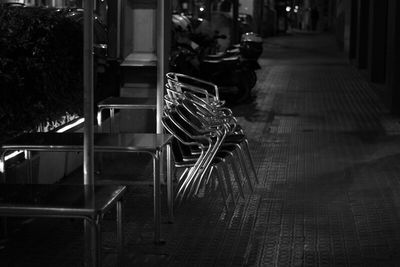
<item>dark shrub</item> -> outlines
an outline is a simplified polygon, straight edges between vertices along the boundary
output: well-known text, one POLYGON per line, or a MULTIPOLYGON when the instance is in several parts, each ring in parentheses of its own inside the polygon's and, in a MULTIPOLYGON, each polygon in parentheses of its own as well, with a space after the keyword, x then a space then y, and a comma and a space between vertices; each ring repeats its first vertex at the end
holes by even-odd
POLYGON ((66 18, 64 11, 57 11, 53 9, 12 7, 0 6, 0 141, 23 131, 29 131, 41 123, 58 119, 67 112, 80 114, 82 110, 83 100, 82 65, 82 47, 83 39, 81 25, 76 21, 66 18))

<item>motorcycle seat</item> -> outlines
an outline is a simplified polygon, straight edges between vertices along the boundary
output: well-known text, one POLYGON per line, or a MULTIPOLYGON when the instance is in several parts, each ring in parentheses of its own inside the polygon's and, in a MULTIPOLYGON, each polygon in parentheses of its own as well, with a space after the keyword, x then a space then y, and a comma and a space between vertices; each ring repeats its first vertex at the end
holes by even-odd
POLYGON ((205 59, 208 60, 215 60, 219 59, 224 60, 232 60, 232 57, 239 57, 237 56, 240 52, 241 51, 237 48, 233 49, 229 49, 224 52, 219 52, 215 54, 211 54, 206 56, 205 59))
POLYGON ((232 54, 236 54, 240 53, 240 51, 239 46, 238 48, 234 48, 226 50, 226 53, 232 54))
POLYGON ((221 58, 225 56, 225 53, 223 52, 217 52, 219 53, 207 55, 206 58, 211 59, 217 59, 221 58))
POLYGON ((201 61, 206 64, 211 64, 209 65, 214 64, 221 64, 222 60, 220 59, 205 59, 201 61))
POLYGON ((202 69, 207 72, 213 72, 223 70, 233 70, 237 68, 237 63, 239 59, 238 57, 231 57, 227 58, 211 60, 207 59, 202 61, 202 69))
POLYGON ((240 60, 239 56, 229 56, 231 57, 226 57, 222 58, 222 61, 227 62, 231 62, 235 61, 235 62, 240 60))

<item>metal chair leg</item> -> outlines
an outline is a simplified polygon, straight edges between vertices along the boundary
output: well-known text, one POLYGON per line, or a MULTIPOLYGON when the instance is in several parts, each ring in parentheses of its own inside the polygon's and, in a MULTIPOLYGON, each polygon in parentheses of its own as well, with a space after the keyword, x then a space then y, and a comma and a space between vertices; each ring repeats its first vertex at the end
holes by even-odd
POLYGON ((256 183, 259 184, 259 180, 257 176, 256 170, 255 168, 253 159, 252 159, 249 147, 249 143, 247 139, 245 139, 244 144, 245 144, 245 148, 250 164, 253 171, 256 183))
POLYGON ((237 150, 235 150, 237 154, 240 165, 243 173, 248 183, 249 187, 251 191, 252 193, 253 191, 253 186, 251 181, 250 176, 247 169, 245 159, 243 153, 244 153, 239 144, 237 150))
POLYGON ((230 192, 231 197, 234 205, 236 205, 232 183, 230 178, 229 171, 225 163, 223 165, 222 163, 222 168, 224 175, 225 181, 226 179, 228 189, 230 192))
POLYGON ((124 243, 123 234, 123 206, 122 199, 116 203, 116 208, 117 232, 117 265, 118 267, 122 267, 123 257, 124 253, 123 252, 124 243))
POLYGON ((223 180, 219 169, 213 166, 212 167, 212 172, 216 171, 216 176, 219 184, 218 185, 221 191, 221 195, 222 195, 225 207, 227 211, 229 210, 229 206, 228 204, 227 197, 224 186, 224 182, 223 180))
POLYGON ((239 172, 234 160, 233 155, 233 153, 230 158, 230 165, 233 171, 235 180, 238 185, 239 192, 243 199, 245 198, 243 189, 242 182, 240 178, 239 172))

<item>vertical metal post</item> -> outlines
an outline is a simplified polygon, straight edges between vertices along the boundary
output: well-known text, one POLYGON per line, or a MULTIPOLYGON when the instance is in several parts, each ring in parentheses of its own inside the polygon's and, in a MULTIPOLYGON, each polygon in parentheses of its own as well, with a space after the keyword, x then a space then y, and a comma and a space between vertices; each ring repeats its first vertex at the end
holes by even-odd
MULTIPOLYGON (((166 79, 165 75, 168 70, 168 60, 170 37, 171 11, 171 0, 164 0, 162 1, 157 1, 157 25, 156 29, 157 45, 157 82, 156 105, 156 133, 163 133, 163 128, 161 120, 163 113, 163 107, 164 87, 166 79)), ((164 169, 163 160, 164 156, 160 155, 160 172, 161 170, 160 178, 164 181, 164 169)))
POLYGON ((160 209, 161 205, 160 200, 160 165, 159 167, 160 159, 160 152, 156 151, 155 155, 153 155, 153 181, 154 185, 153 190, 153 202, 154 208, 153 206, 154 226, 154 241, 157 245, 162 243, 160 235, 161 235, 161 213, 160 209))
POLYGON ((123 206, 122 199, 121 199, 116 203, 116 207, 117 233, 117 265, 118 267, 122 267, 123 261, 123 248, 124 244, 123 233, 123 206))
POLYGON ((157 36, 157 92, 156 105, 157 109, 156 116, 156 133, 162 133, 163 129, 161 122, 162 113, 163 107, 164 83, 165 65, 165 29, 164 25, 165 19, 165 6, 167 1, 158 1, 157 8, 157 28, 156 32, 157 36))
POLYGON ((172 171, 172 164, 171 145, 169 142, 166 147, 167 170, 167 190, 168 210, 168 220, 171 224, 174 220, 173 203, 174 195, 173 197, 174 188, 173 190, 172 171))
POLYGON ((28 176, 28 183, 32 184, 33 182, 33 174, 32 157, 32 152, 28 150, 24 150, 24 156, 27 161, 28 169, 27 168, 28 176))
POLYGON ((6 170, 5 161, 5 153, 4 151, 0 151, 1 155, 0 153, 0 183, 6 183, 6 179, 5 168, 6 170))
POLYGON ((161 119, 163 112, 163 103, 164 87, 166 79, 165 76, 168 70, 168 58, 170 46, 170 40, 171 36, 170 32, 171 18, 172 11, 171 10, 171 0, 164 0, 162 1, 157 1, 157 54, 157 101, 156 120, 157 127, 156 129, 157 133, 162 133, 163 127, 161 123, 161 119))
POLYGON ((83 168, 84 172, 84 184, 94 184, 93 159, 93 136, 94 128, 93 93, 94 89, 93 78, 93 69, 94 71, 93 61, 93 0, 86 0, 84 3, 84 49, 83 53, 84 59, 83 71, 84 75, 84 116, 85 120, 84 125, 84 164, 83 168))
MULTIPOLYGON (((94 140, 93 134, 94 130, 93 90, 93 72, 94 68, 93 63, 93 0, 84 0, 84 40, 83 57, 84 65, 83 63, 84 91, 84 119, 85 117, 84 128, 83 160, 84 184, 87 185, 87 192, 85 192, 85 197, 87 201, 93 201, 94 185, 94 154, 93 150, 94 140)), ((85 238, 85 266, 96 266, 97 262, 96 249, 96 230, 92 223, 85 220, 84 226, 85 238)))

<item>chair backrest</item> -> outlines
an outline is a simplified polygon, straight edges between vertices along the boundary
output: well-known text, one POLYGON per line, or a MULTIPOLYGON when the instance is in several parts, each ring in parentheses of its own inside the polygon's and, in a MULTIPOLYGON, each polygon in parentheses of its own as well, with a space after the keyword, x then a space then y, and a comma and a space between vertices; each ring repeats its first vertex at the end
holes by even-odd
POLYGON ((164 115, 162 119, 162 123, 166 129, 180 141, 185 144, 190 145, 207 146, 212 143, 210 137, 206 137, 203 133, 199 131, 178 114, 175 110, 164 111, 165 117, 164 115))
POLYGON ((200 115, 199 119, 201 120, 202 118, 205 120, 202 120, 204 124, 211 123, 215 126, 217 123, 222 124, 227 123, 231 125, 231 127, 235 127, 237 123, 236 118, 232 115, 232 111, 230 109, 223 107, 216 107, 204 102, 203 100, 194 95, 188 93, 184 93, 184 97, 180 100, 183 106, 187 109, 194 115, 200 115))
POLYGON ((186 123, 190 124, 192 127, 196 128, 197 131, 201 132, 208 128, 208 127, 204 121, 205 120, 201 120, 201 118, 198 114, 194 114, 187 109, 182 105, 177 105, 176 108, 176 112, 184 119, 186 123))
POLYGON ((219 91, 218 86, 210 82, 203 80, 190 76, 183 74, 170 72, 166 74, 168 83, 170 87, 175 89, 180 92, 190 91, 191 93, 196 94, 202 98, 206 98, 208 102, 220 102, 219 95, 219 91))

